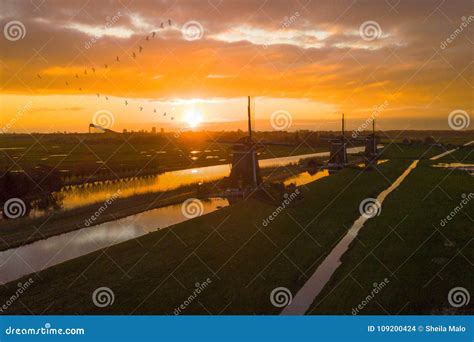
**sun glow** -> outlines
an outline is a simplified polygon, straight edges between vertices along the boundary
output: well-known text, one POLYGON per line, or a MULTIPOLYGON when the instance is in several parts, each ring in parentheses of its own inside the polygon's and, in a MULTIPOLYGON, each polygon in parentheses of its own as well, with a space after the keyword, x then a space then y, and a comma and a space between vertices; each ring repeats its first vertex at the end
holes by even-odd
POLYGON ((190 126, 188 127, 194 128, 198 126, 202 121, 202 113, 198 110, 194 109, 190 109, 184 113, 184 121, 190 126))

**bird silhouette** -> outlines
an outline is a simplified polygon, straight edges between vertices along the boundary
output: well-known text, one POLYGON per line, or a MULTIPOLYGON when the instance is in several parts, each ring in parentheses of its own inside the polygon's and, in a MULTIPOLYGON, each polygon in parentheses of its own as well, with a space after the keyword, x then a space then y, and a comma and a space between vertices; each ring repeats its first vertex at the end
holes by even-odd
POLYGON ((95 94, 98 96, 96 97, 100 97, 100 94, 99 93, 95 94))
POLYGON ((141 46, 139 46, 139 52, 141 53, 143 49, 143 47, 141 46))
POLYGON ((38 73, 37 76, 40 80, 41 78, 41 77, 38 73))
POLYGON ((84 73, 86 76, 87 74, 87 70, 85 68, 84 73))
POLYGON ((106 95, 106 100, 108 100, 108 97, 106 95))
POLYGON ((144 110, 143 109, 143 107, 140 107, 140 111, 144 110))
POLYGON ((156 32, 152 32, 152 38, 154 38, 156 34, 156 32))
POLYGON ((107 65, 107 64, 104 64, 105 68, 109 67, 107 65))
POLYGON ((154 113, 156 113, 156 109, 154 109, 154 113))
POLYGON ((149 41, 149 36, 146 36, 146 40, 149 41))
POLYGON ((171 120, 174 120, 174 117, 171 117, 171 120))
POLYGON ((116 56, 116 61, 119 62, 120 60, 119 61, 119 56, 116 56))
POLYGON ((95 72, 95 68, 93 66, 92 70, 94 74, 95 72))
POLYGON ((69 86, 69 83, 67 81, 65 82, 66 86, 69 86))
POLYGON ((135 52, 133 52, 133 53, 133 57, 135 60, 136 56, 135 52))
POLYGON ((128 105, 128 101, 126 99, 125 101, 125 105, 128 105))
POLYGON ((79 91, 82 91, 82 88, 80 86, 79 91))
POLYGON ((78 75, 77 72, 75 77, 78 78, 80 77, 78 75))
POLYGON ((171 21, 172 20, 168 19, 169 26, 171 26, 171 21))
POLYGON ((164 26, 164 24, 162 22, 160 27, 163 28, 164 26))
POLYGON ((166 112, 164 112, 163 116, 166 116, 166 112))

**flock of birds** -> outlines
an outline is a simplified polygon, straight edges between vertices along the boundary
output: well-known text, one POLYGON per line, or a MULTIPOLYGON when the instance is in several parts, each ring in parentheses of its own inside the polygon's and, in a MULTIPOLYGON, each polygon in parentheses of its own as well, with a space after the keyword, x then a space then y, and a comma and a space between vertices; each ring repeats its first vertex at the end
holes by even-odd
MULTIPOLYGON (((151 37, 152 39, 156 37, 156 31, 154 31, 149 34, 151 35, 146 35, 145 41, 149 42, 151 37)), ((76 72, 75 77, 77 80, 86 75, 88 75, 88 69, 86 68, 83 73, 85 75, 81 76, 76 72)), ((144 49, 142 45, 138 45, 138 54, 141 54, 144 49)), ((115 61, 117 63, 121 63, 120 56, 117 55, 115 61)), ((132 53, 132 58, 135 59, 137 58, 137 54, 134 50, 132 53)), ((94 67, 89 68, 94 75, 96 72, 96 68, 94 67)), ((168 18, 168 26, 171 27, 173 22, 168 18)), ((68 88, 71 84, 70 81, 65 81, 65 84, 68 88)), ((104 69, 109 69, 109 64, 104 63, 104 69)), ((124 106, 128 106, 129 103, 128 100, 124 100, 124 106)), ((143 111, 144 106, 139 106, 139 111, 143 111)), ((164 30, 164 23, 161 23, 160 28, 164 30)), ((42 77, 38 72, 37 77, 42 80, 42 77)), ((96 93, 97 97, 100 98, 102 94, 96 93)), ((105 100, 108 101, 109 100, 108 96, 105 96, 105 100)), ((82 91, 82 87, 79 87, 77 90, 82 91)), ((153 111, 156 115, 157 111, 158 110, 154 109, 153 111)), ((166 116, 166 112, 164 112, 162 116, 166 116)), ((174 120, 173 115, 169 119, 174 120)))

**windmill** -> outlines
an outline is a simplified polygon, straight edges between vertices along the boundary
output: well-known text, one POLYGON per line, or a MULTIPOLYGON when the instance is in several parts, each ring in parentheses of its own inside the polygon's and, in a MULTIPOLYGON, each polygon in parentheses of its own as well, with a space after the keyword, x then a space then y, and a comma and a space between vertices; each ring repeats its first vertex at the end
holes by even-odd
POLYGON ((232 161, 231 166, 231 170, 229 178, 231 188, 235 189, 256 188, 262 183, 262 179, 260 169, 258 162, 258 150, 262 149, 265 146, 271 145, 288 146, 294 146, 288 143, 268 142, 261 141, 257 142, 253 139, 252 124, 252 112, 251 99, 249 95, 247 105, 248 135, 235 142, 223 141, 214 141, 216 142, 226 144, 231 144, 232 161))

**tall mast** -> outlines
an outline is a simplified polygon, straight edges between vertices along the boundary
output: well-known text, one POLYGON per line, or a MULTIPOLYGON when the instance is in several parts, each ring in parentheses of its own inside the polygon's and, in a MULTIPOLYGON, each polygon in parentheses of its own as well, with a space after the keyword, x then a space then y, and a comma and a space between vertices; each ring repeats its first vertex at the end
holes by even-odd
POLYGON ((251 118, 251 111, 250 96, 248 96, 248 127, 249 137, 250 141, 252 137, 251 118))
POLYGON ((345 129, 344 125, 345 127, 344 113, 342 113, 342 136, 344 141, 345 133, 345 129))

